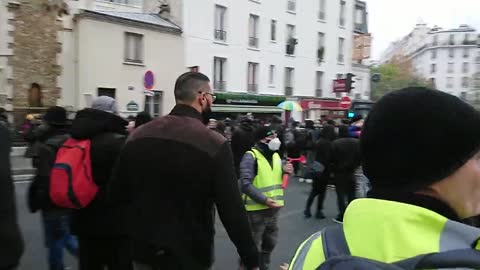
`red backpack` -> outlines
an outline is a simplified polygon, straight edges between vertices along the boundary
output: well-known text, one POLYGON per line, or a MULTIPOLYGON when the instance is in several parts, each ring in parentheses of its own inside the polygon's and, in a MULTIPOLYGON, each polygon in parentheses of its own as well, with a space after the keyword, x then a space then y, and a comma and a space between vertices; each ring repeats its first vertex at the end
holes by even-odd
POLYGON ((60 147, 57 153, 55 162, 50 175, 50 199, 57 206, 65 208, 80 209, 86 207, 95 197, 98 191, 98 187, 93 180, 92 175, 91 158, 90 154, 91 140, 77 140, 70 138, 60 147))

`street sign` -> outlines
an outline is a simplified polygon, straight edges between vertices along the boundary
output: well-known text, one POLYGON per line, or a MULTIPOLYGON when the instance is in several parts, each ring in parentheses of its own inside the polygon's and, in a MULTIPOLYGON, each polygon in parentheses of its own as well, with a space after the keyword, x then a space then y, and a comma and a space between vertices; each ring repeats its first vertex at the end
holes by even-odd
POLYGON ((138 103, 135 102, 135 101, 131 101, 126 105, 127 111, 131 112, 132 111, 134 112, 139 111, 139 107, 138 103))
POLYGON ((149 70, 149 71, 146 72, 144 76, 144 85, 145 89, 149 90, 153 89, 155 82, 154 76, 153 72, 149 70))
POLYGON ((351 108, 352 104, 352 103, 351 99, 347 96, 343 97, 342 97, 340 101, 340 107, 343 109, 347 110, 351 108))
POLYGON ((347 92, 346 81, 346 79, 335 79, 333 85, 333 91, 334 93, 347 92))

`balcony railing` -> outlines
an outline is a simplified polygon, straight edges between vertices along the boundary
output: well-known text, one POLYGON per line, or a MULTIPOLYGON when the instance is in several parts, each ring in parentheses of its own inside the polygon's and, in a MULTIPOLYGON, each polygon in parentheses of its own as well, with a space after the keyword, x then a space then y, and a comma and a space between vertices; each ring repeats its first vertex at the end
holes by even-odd
POLYGON ((293 87, 288 86, 286 87, 285 88, 285 95, 288 96, 292 96, 293 94, 293 87))
POLYGON ((226 89, 226 81, 215 81, 214 84, 214 89, 218 91, 225 91, 226 89))
POLYGON ((258 93, 258 84, 248 84, 248 87, 247 92, 252 93, 258 93))
POLYGON ((249 47, 258 48, 258 38, 256 37, 249 37, 249 47))
POLYGON ((223 30, 215 30, 214 34, 215 38, 215 40, 219 40, 225 42, 227 38, 227 32, 223 30))

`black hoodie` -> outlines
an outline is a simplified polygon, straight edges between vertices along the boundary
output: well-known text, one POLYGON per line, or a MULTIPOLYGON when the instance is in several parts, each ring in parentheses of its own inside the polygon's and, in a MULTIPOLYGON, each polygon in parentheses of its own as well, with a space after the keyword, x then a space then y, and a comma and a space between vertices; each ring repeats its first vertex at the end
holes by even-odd
POLYGON ((24 248, 23 242, 17 220, 17 215, 15 199, 15 191, 10 169, 10 160, 11 142, 9 133, 6 127, 0 124, 0 269, 12 269, 18 264, 24 248))
POLYGON ((92 109, 85 109, 78 112, 72 125, 71 134, 74 139, 91 139, 91 148, 90 152, 91 156, 93 181, 99 186, 99 191, 93 202, 85 208, 74 212, 72 228, 75 234, 82 236, 90 236, 107 237, 114 236, 119 234, 118 225, 118 220, 121 216, 121 209, 106 204, 106 187, 110 180, 112 170, 126 139, 126 131, 127 121, 116 115, 103 111, 92 109))

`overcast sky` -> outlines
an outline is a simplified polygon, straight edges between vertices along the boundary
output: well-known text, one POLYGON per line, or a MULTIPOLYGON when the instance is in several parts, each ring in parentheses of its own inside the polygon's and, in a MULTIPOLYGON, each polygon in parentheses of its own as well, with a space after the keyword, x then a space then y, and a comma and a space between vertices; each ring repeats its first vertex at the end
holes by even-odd
POLYGON ((391 42, 401 38, 410 32, 418 21, 422 21, 426 23, 430 26, 437 25, 446 28, 452 28, 457 27, 461 24, 468 24, 480 31, 480 0, 387 0, 366 0, 368 6, 370 31, 373 35, 373 43, 372 54, 374 61, 378 59, 383 50, 385 50, 391 42))

